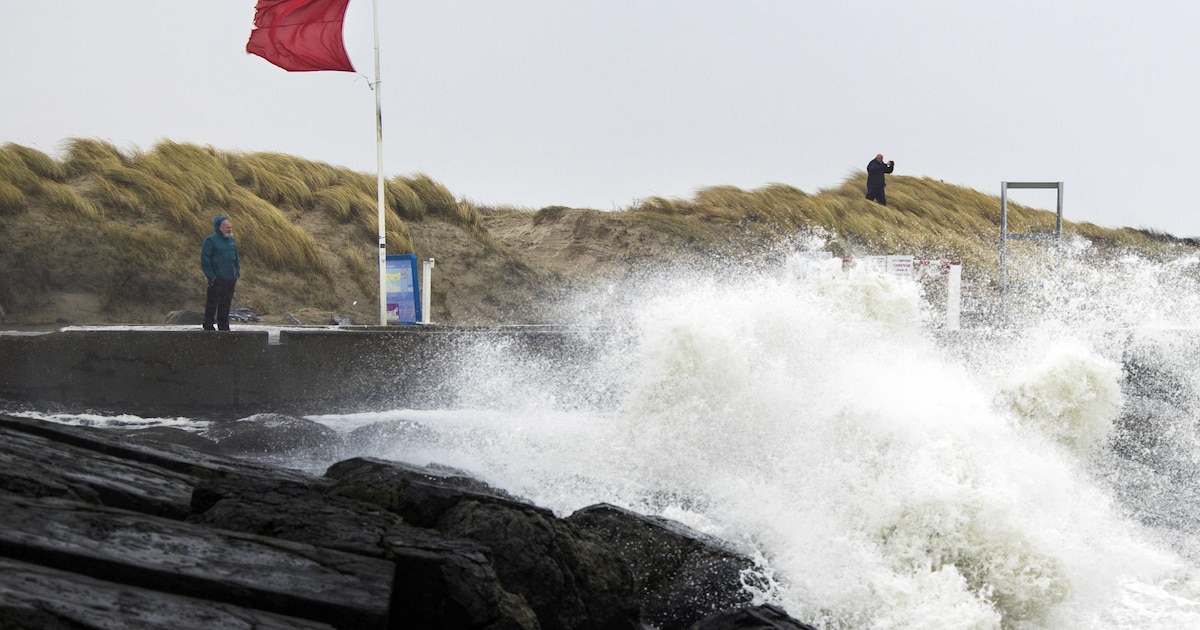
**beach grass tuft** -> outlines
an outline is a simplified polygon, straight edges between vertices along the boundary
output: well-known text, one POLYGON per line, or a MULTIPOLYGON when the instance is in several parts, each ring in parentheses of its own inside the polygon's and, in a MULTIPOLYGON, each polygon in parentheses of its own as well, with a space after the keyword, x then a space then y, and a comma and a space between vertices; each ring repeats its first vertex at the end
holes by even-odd
MULTIPOLYGON (((64 141, 61 159, 11 142, 0 147, 0 262, 9 272, 0 276, 0 305, 12 312, 48 301, 50 293, 95 293, 112 313, 135 301, 179 305, 203 300, 203 282, 197 282, 199 242, 212 231, 213 216, 231 216, 247 268, 255 271, 238 291, 267 308, 344 307, 348 291, 358 298, 377 293, 378 176, 283 154, 233 152, 187 143, 160 141, 149 150, 121 149, 104 140, 77 138, 64 141)), ((843 257, 904 253, 963 262, 965 282, 985 288, 996 286, 1000 213, 998 196, 924 177, 889 177, 887 207, 865 200, 865 172, 852 170, 840 184, 810 194, 783 182, 748 190, 726 184, 701 188, 688 198, 652 196, 611 212, 552 205, 538 210, 505 205, 484 207, 460 197, 425 173, 392 176, 384 181, 384 227, 388 252, 438 256, 440 269, 489 267, 526 279, 530 295, 550 292, 544 281, 558 273, 538 268, 521 250, 528 243, 559 243, 546 252, 558 260, 609 255, 624 258, 606 264, 632 265, 665 254, 768 252, 817 246, 843 257), (554 235, 526 233, 530 239, 517 246, 493 232, 499 224, 513 230, 525 217, 531 230, 559 231, 554 235)), ((1064 231, 1090 240, 1089 256, 1118 256, 1128 253, 1164 258, 1198 243, 1148 228, 1109 228, 1067 220, 1064 231)), ((1011 232, 1051 231, 1055 213, 1010 203, 1008 220, 1011 232)), ((1013 249, 1037 265, 1049 259, 1045 248, 1026 245, 1013 249)))

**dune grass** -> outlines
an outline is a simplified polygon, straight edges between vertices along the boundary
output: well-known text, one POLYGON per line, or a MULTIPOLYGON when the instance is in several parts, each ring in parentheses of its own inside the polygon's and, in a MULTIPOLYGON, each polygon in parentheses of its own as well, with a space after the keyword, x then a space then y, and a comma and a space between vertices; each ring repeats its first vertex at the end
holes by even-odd
POLYGON ((69 185, 53 181, 44 181, 41 186, 41 197, 44 201, 47 208, 59 212, 63 212, 87 219, 96 219, 101 216, 100 211, 92 201, 86 198, 69 185))
MULTIPOLYGON (((93 281, 99 286, 99 294, 106 308, 114 312, 120 312, 137 303, 169 302, 180 293, 180 279, 193 275, 189 260, 177 255, 177 250, 185 245, 179 235, 156 225, 145 226, 135 230, 125 224, 108 222, 97 226, 98 240, 92 254, 113 259, 93 281)), ((200 286, 198 278, 192 285, 200 286)))
MULTIPOLYGON (((963 263, 964 280, 979 291, 995 287, 999 271, 1000 211, 998 196, 921 177, 898 176, 889 178, 887 207, 865 200, 865 172, 855 172, 838 186, 809 194, 784 184, 772 184, 749 191, 726 185, 701 189, 690 199, 651 197, 633 206, 630 211, 668 218, 663 227, 699 238, 698 226, 705 223, 769 225, 781 241, 798 240, 797 235, 819 233, 828 238, 824 248, 842 257, 890 254, 910 254, 927 259, 955 260, 963 263)), ((1064 221, 1064 239, 1076 234, 1091 240, 1096 255, 1113 256, 1131 252, 1150 257, 1167 257, 1188 244, 1167 234, 1145 230, 1104 228, 1092 224, 1064 221)), ((1019 279, 1022 273, 1035 273, 1053 258, 1053 247, 1044 242, 1010 242, 1009 277, 1019 279)), ((1009 202, 1009 232, 1054 232, 1055 212, 1034 209, 1009 202)))
POLYGON ((0 181, 5 183, 21 191, 23 196, 33 196, 40 193, 42 180, 27 164, 20 151, 26 149, 10 143, 0 147, 0 181))
POLYGON ((125 153, 110 143, 95 139, 75 138, 64 142, 65 154, 63 163, 70 177, 81 177, 91 173, 100 172, 112 167, 131 166, 133 161, 132 156, 125 153))
POLYGON ((341 223, 356 223, 366 234, 375 234, 377 230, 377 198, 373 197, 354 185, 338 184, 318 191, 314 196, 314 200, 316 207, 331 214, 341 223))
MULTIPOLYGON (((333 215, 339 222, 354 224, 365 238, 378 239, 378 198, 367 195, 361 187, 344 182, 319 191, 314 197, 315 206, 333 215)), ((385 238, 388 251, 394 253, 411 253, 413 249, 412 239, 407 226, 397 213, 394 206, 387 206, 384 211, 385 227, 385 238)))
POLYGON ((27 206, 25 195, 20 188, 7 181, 0 181, 0 217, 8 215, 14 215, 25 210, 27 206))
MULTIPOLYGON (((290 222, 279 208, 258 197, 248 194, 239 194, 230 200, 226 214, 234 225, 239 242, 239 250, 247 261, 259 263, 274 271, 304 270, 308 273, 314 273, 327 276, 330 270, 319 253, 313 236, 290 222)), ((209 231, 213 231, 210 222, 209 231)))
POLYGON ((367 257, 364 253, 364 248, 347 248, 343 253, 344 261, 354 283, 364 295, 370 295, 378 291, 375 267, 377 261, 373 260, 368 264, 367 257))
POLYGON ((386 181, 386 188, 389 196, 389 200, 394 209, 402 218, 414 221, 424 220, 428 214, 428 209, 423 199, 413 187, 409 185, 407 179, 403 177, 394 177, 386 181), (394 204, 390 201, 394 198, 394 204))
MULTIPOLYGON (((160 301, 198 301, 203 285, 197 281, 199 242, 212 231, 212 218, 220 213, 232 217, 245 262, 289 279, 273 287, 309 287, 310 298, 337 303, 329 294, 336 274, 348 272, 361 295, 376 293, 375 259, 378 224, 377 176, 283 154, 230 152, 192 144, 161 141, 148 150, 124 150, 102 140, 75 138, 63 143, 61 159, 10 142, 0 147, 0 240, 11 245, 0 250, 0 262, 9 273, 0 274, 0 298, 10 307, 43 290, 98 291, 113 310, 125 300, 160 301), (300 225, 346 225, 348 232, 318 237, 300 225)), ((889 178, 887 208, 864 199, 865 173, 858 171, 838 185, 811 194, 779 182, 748 191, 732 186, 704 187, 688 199, 651 197, 616 212, 591 211, 583 229, 640 222, 643 232, 694 250, 754 244, 796 247, 812 243, 814 233, 835 256, 910 253, 922 258, 962 260, 968 281, 984 286, 995 282, 998 266, 999 204, 996 196, 927 178, 900 176, 889 178)), ((537 211, 509 206, 482 208, 456 195, 424 173, 389 177, 384 184, 385 226, 388 253, 414 253, 413 226, 430 220, 453 224, 484 245, 484 250, 523 263, 486 231, 484 215, 525 214, 534 225, 551 225, 572 209, 554 205, 537 211)), ((1149 229, 1115 229, 1066 221, 1065 231, 1091 240, 1098 255, 1134 251, 1142 255, 1164 256, 1189 243, 1149 229)), ((1010 204, 1009 223, 1013 232, 1052 231, 1055 213, 1010 204)), ((1021 245, 1014 252, 1041 261, 1045 248, 1021 245)))
POLYGON ((476 231, 480 231, 482 217, 474 204, 465 201, 460 203, 450 191, 444 186, 422 172, 412 176, 400 178, 422 201, 427 213, 436 216, 465 228, 476 231))
MULTIPOLYGON (((63 142, 61 159, 12 143, 0 146, 0 216, 18 222, 0 229, 0 236, 19 234, 59 242, 40 247, 7 247, 0 259, 13 272, 0 279, 0 292, 10 309, 47 290, 94 291, 101 295, 105 304, 114 309, 124 300, 165 300, 183 291, 189 301, 196 302, 203 285, 197 282, 199 242, 212 231, 212 217, 222 214, 232 217, 244 262, 272 271, 312 278, 308 284, 328 287, 334 264, 349 265, 366 293, 368 269, 373 269, 377 230, 376 177, 283 154, 225 152, 206 146, 164 141, 147 150, 123 150, 103 140, 76 138, 63 142), (363 251, 347 256, 322 254, 323 246, 288 213, 328 212, 337 222, 353 224, 362 237, 363 251), (56 250, 92 248, 70 264, 53 258, 56 250)), ((423 175, 393 178, 387 182, 385 222, 388 253, 413 253, 413 239, 405 220, 421 221, 430 215, 429 208, 442 220, 472 223, 472 218, 445 188, 423 175)))
POLYGON ((59 162, 37 150, 8 142, 3 148, 18 160, 35 176, 41 179, 60 183, 66 180, 67 174, 66 168, 59 162))
POLYGON ((269 153, 230 155, 225 156, 225 171, 231 173, 237 184, 248 190, 257 197, 276 206, 303 208, 311 204, 314 192, 308 176, 317 176, 316 180, 328 186, 329 180, 321 175, 325 173, 319 169, 302 169, 296 164, 299 160, 285 155, 269 153))

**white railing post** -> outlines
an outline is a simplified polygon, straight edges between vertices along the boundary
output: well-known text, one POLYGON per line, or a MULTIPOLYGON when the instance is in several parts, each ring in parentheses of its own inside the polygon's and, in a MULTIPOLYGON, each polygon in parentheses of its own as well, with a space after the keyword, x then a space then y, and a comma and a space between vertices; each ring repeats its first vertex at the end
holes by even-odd
POLYGON ((421 293, 421 324, 430 324, 431 316, 430 312, 431 308, 431 281, 432 271, 435 265, 435 258, 430 258, 422 262, 421 293))
POLYGON ((947 282, 946 325, 947 330, 959 330, 961 326, 960 316, 961 312, 961 299, 962 269, 961 262, 951 262, 949 266, 947 282))

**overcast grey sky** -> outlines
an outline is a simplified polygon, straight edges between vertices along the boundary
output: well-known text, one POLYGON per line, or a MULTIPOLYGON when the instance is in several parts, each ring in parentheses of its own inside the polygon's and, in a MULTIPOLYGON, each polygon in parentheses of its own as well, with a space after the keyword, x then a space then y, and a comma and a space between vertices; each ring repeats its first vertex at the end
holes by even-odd
MULTIPOLYGON (((1065 181, 1065 218, 1108 226, 1150 227, 1182 236, 1200 236, 1194 152, 1200 144, 1200 96, 1195 67, 1200 58, 1200 3, 1193 0, 990 0, 857 0, 380 0, 385 175, 425 172, 460 196, 485 204, 624 208, 648 196, 689 197, 700 187, 728 184, 750 189, 778 181, 812 192, 837 185, 880 152, 897 163, 896 174, 924 176, 998 195, 1001 181, 1065 181)), ((243 51, 252 26, 254 0, 0 0, 0 142, 14 142, 57 155, 64 138, 101 138, 123 148, 149 149, 161 138, 230 150, 282 152, 373 173, 375 164, 371 1, 351 0, 345 27, 346 47, 359 73, 289 73, 243 51)), ((1052 209, 1053 191, 1014 191, 1015 201, 1052 209)))

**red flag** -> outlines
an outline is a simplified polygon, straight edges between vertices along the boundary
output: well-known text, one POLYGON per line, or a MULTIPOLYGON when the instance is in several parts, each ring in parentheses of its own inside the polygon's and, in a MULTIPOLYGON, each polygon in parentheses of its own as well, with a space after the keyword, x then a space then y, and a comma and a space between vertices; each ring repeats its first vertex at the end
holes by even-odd
POLYGON ((288 71, 355 71, 345 50, 342 38, 343 20, 349 0, 257 0, 254 22, 256 27, 251 33, 246 48, 248 53, 255 54, 288 71))

